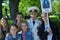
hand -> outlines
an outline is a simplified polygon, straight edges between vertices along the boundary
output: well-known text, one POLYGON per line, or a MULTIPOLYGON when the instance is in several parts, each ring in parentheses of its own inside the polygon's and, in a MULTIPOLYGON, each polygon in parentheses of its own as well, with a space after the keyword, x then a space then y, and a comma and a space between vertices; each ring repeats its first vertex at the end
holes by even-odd
POLYGON ((51 28, 48 28, 47 31, 49 34, 51 32, 51 28))
POLYGON ((9 35, 9 33, 7 33, 6 36, 7 38, 9 35))

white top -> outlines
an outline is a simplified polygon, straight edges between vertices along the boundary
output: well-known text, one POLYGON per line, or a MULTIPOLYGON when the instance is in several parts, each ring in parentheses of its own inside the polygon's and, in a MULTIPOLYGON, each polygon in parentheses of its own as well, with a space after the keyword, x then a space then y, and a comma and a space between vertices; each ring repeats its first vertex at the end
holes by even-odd
POLYGON ((18 34, 22 34, 22 31, 19 31, 18 34))
POLYGON ((37 19, 35 20, 35 24, 33 26, 33 21, 34 20, 31 19, 27 20, 29 28, 32 29, 35 27, 41 26, 39 25, 43 23, 41 21, 37 19))
POLYGON ((35 24, 33 26, 33 20, 31 19, 26 21, 28 22, 28 25, 33 34, 34 40, 40 40, 39 37, 38 35, 37 37, 37 28, 41 23, 42 22, 37 19, 35 20, 35 24))

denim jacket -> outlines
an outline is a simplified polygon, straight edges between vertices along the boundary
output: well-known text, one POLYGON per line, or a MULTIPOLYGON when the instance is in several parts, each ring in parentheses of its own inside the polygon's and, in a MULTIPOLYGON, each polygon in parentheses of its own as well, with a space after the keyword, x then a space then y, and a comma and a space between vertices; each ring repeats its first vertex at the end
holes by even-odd
MULTIPOLYGON (((34 40, 32 32, 28 30, 27 32, 26 30, 25 36, 25 40, 34 40)), ((22 39, 23 39, 23 38, 22 37, 22 39)))
POLYGON ((16 34, 16 38, 13 39, 13 38, 12 34, 8 34, 10 35, 4 39, 7 40, 21 40, 21 35, 16 34))

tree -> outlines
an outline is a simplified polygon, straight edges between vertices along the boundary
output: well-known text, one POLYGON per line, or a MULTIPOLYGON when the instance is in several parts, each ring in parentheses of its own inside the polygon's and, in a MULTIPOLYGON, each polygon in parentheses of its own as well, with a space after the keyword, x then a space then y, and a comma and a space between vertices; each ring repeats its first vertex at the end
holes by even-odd
POLYGON ((0 0, 0 20, 2 17, 2 0, 0 0))
POLYGON ((9 4, 11 16, 12 19, 15 19, 15 17, 18 11, 18 7, 20 0, 9 0, 9 4))
MULTIPOLYGON (((28 15, 27 11, 29 7, 33 6, 37 6, 40 10, 41 13, 41 9, 40 0, 21 0, 18 7, 19 7, 19 11, 23 12, 23 15, 26 16, 28 15)), ((40 13, 39 12, 39 14, 40 14, 40 13)))

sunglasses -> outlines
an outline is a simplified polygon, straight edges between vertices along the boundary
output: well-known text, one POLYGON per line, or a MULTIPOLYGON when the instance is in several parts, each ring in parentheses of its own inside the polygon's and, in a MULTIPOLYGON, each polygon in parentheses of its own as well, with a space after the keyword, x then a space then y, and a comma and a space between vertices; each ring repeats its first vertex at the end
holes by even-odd
POLYGON ((30 10, 29 12, 34 12, 32 11, 38 12, 35 8, 34 10, 30 10))

